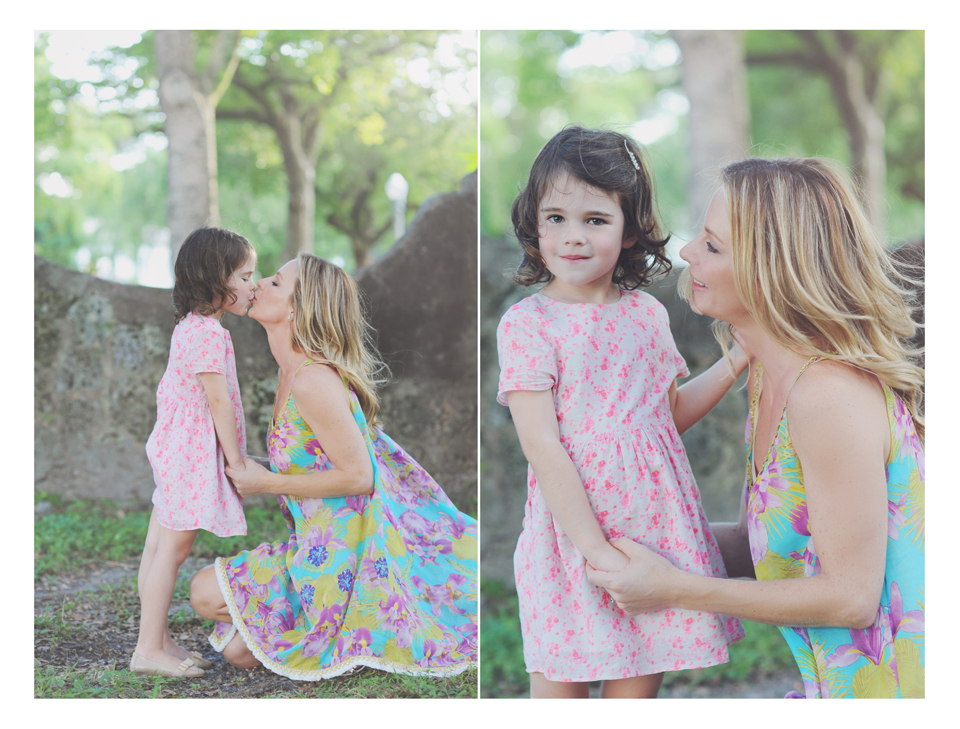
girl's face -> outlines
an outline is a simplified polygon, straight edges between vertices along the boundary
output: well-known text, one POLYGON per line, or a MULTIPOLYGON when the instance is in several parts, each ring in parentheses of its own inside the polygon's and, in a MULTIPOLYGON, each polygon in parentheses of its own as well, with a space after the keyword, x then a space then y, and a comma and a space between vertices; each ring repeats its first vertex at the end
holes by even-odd
POLYGON ((587 184, 572 175, 564 174, 556 179, 540 202, 538 217, 539 246, 546 267, 555 278, 548 286, 554 292, 577 296, 577 292, 600 291, 611 286, 612 278, 621 250, 635 244, 635 238, 624 239, 624 215, 616 196, 587 184))
POLYGON ((292 298, 298 278, 298 263, 295 259, 283 265, 274 276, 261 279, 258 283, 249 312, 249 316, 262 324, 268 324, 289 321, 287 317, 293 314, 292 298))
POLYGON ((228 284, 237 297, 234 302, 222 307, 221 311, 228 311, 239 316, 244 316, 247 312, 253 299, 253 293, 256 287, 253 277, 256 267, 256 257, 251 255, 244 264, 231 275, 228 284))
POLYGON ((680 257, 690 265, 689 272, 693 282, 690 304, 697 313, 707 315, 734 325, 751 316, 742 303, 735 285, 731 243, 732 237, 725 192, 721 189, 716 192, 707 210, 703 231, 680 250, 680 257))

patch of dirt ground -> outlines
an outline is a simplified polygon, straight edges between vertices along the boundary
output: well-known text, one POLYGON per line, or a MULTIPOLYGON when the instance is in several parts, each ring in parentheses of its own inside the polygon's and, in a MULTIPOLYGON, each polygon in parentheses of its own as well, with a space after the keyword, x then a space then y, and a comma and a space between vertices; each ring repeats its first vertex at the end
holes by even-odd
MULTIPOLYGON (((35 581, 35 622, 39 620, 50 628, 35 635, 35 666, 43 670, 51 666, 59 670, 72 666, 74 671, 86 672, 94 668, 126 670, 137 641, 139 617, 139 602, 135 591, 138 561, 108 563, 91 570, 42 578, 35 581)), ((294 695, 312 695, 321 682, 293 681, 260 667, 248 670, 231 666, 207 643, 210 623, 197 616, 187 601, 175 595, 170 611, 170 626, 173 639, 186 649, 198 651, 215 665, 202 676, 165 684, 159 695, 189 698, 212 697, 232 698, 294 695)), ((180 571, 180 584, 210 560, 189 558, 180 571)), ((150 692, 154 680, 146 677, 142 682, 144 691, 150 692)))

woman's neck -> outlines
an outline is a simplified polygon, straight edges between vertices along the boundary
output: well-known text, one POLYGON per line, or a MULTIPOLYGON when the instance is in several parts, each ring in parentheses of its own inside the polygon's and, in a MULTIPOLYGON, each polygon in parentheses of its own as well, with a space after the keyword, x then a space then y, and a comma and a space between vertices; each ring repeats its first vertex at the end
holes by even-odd
POLYGON ((308 357, 304 354, 293 349, 292 343, 291 328, 285 324, 272 327, 265 327, 271 352, 281 371, 284 375, 293 373, 308 357))
POLYGON ((771 387, 776 389, 782 385, 790 386, 796 377, 797 373, 806 361, 815 354, 814 351, 797 353, 785 347, 771 338, 763 329, 754 323, 746 325, 739 325, 736 330, 746 346, 763 367, 765 387, 771 387))

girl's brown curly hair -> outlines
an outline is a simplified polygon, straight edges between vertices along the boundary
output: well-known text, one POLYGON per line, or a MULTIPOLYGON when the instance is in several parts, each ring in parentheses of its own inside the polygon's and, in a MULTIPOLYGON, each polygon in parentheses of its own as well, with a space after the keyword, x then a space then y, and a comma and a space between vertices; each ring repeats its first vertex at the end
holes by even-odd
POLYGON ((225 302, 236 302, 236 294, 229 284, 229 279, 250 257, 256 255, 253 245, 243 236, 229 230, 213 227, 197 229, 187 236, 180 249, 174 266, 175 282, 172 296, 175 310, 175 318, 177 323, 192 312, 207 316, 214 314, 225 302))
POLYGON ((643 159, 641 147, 632 139, 615 131, 570 126, 564 129, 552 138, 541 150, 533 164, 527 184, 514 201, 511 210, 514 231, 523 251, 523 258, 512 278, 518 284, 527 286, 552 280, 553 276, 545 266, 539 247, 539 206, 549 187, 563 174, 570 174, 586 184, 615 196, 625 216, 624 238, 636 236, 637 242, 632 246, 622 249, 614 272, 613 283, 627 290, 648 285, 656 273, 670 271, 671 264, 664 251, 670 235, 662 236, 660 225, 653 211, 652 182, 643 159))

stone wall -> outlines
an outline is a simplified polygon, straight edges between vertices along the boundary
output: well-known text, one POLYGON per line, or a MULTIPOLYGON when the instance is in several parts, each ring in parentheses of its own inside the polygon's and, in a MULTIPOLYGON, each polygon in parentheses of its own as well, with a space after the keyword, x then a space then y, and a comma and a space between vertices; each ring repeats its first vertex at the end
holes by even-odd
MULTIPOLYGON (((35 257, 35 490, 76 498, 107 498, 130 502, 147 502, 153 490, 152 473, 143 448, 156 420, 156 389, 165 369, 174 322, 170 290, 116 284, 79 273, 35 257)), ((466 177, 459 192, 436 196, 425 203, 406 234, 386 255, 357 274, 371 309, 371 317, 394 380, 382 390, 385 429, 433 475, 462 510, 476 511, 476 272, 476 174, 466 177)), ((270 354, 264 330, 255 321, 227 314, 222 318, 234 341, 251 454, 265 455, 265 438, 277 382, 276 365, 270 354)))

